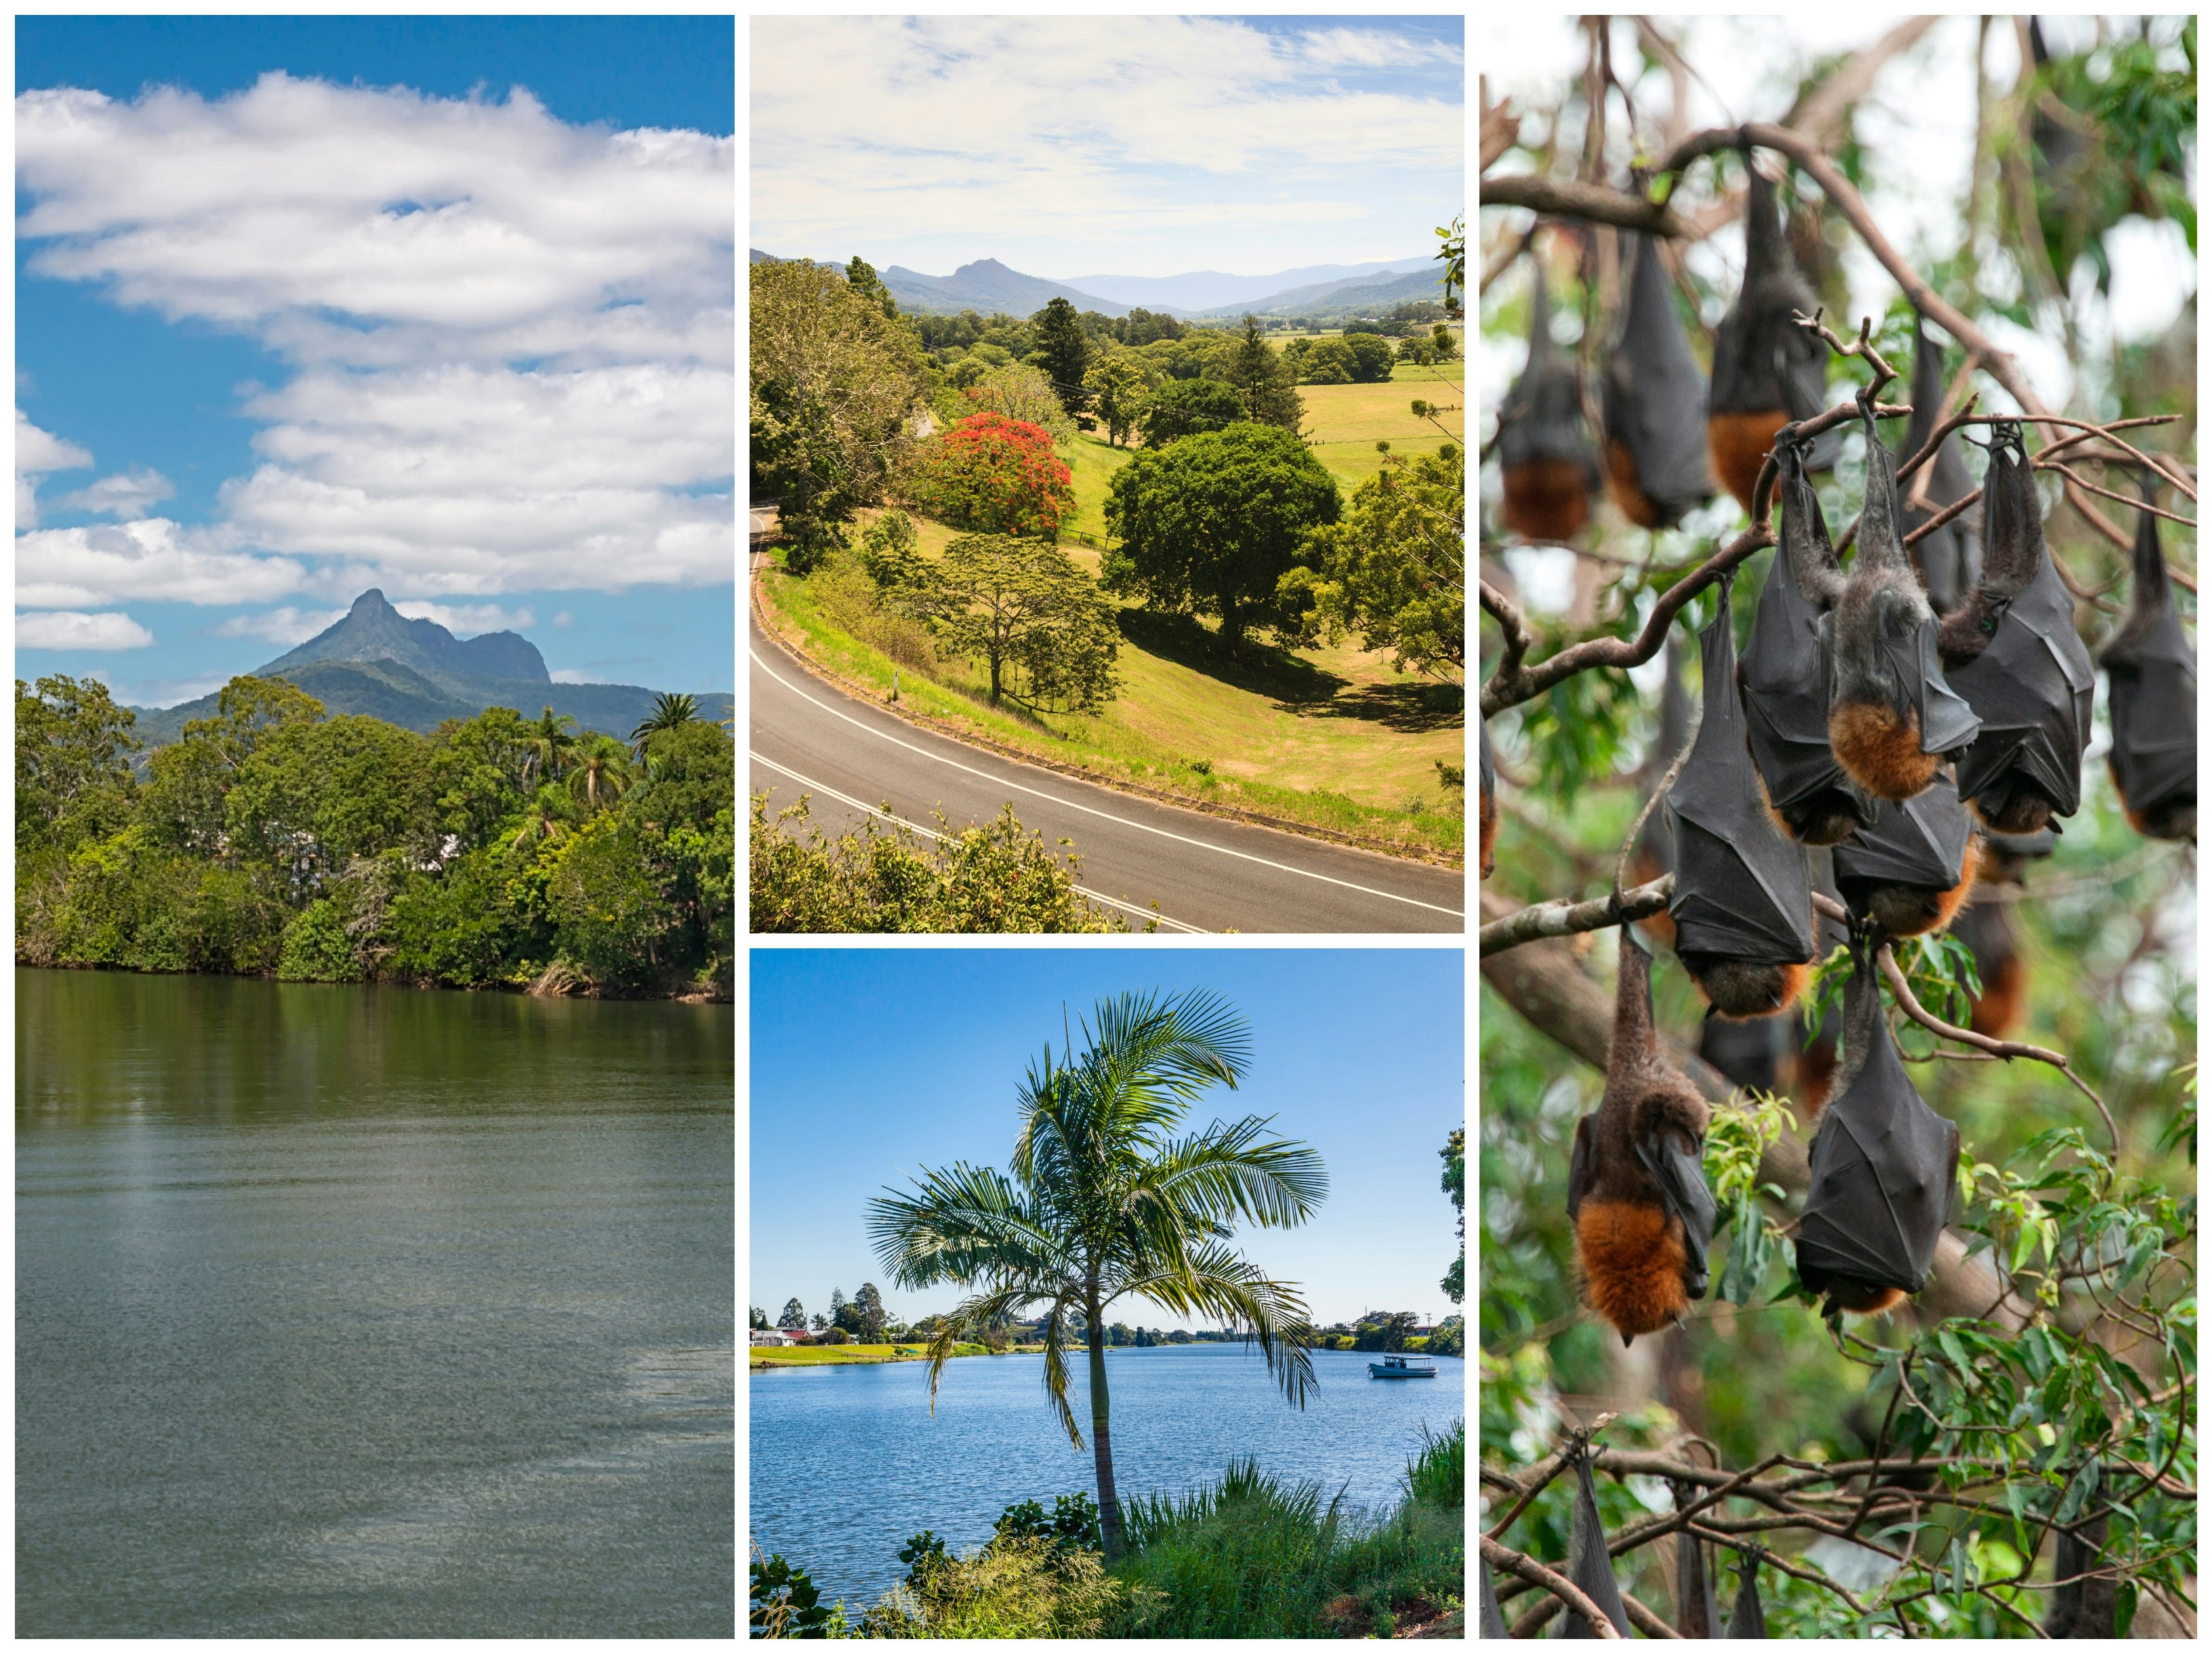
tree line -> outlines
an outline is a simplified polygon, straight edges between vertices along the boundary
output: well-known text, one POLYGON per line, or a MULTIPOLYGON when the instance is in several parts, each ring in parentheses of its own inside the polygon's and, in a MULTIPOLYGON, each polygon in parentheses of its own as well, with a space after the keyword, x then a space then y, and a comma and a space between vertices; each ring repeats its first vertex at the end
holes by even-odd
POLYGON ((364 715, 325 716, 323 704, 283 679, 237 677, 222 690, 215 716, 186 722, 180 741, 147 752, 134 732, 135 715, 95 681, 52 677, 16 684, 16 958, 21 964, 273 976, 289 981, 376 981, 613 994, 727 996, 734 942, 734 747, 729 731, 700 719, 692 696, 665 695, 628 742, 579 730, 567 715, 493 708, 424 735, 364 715))

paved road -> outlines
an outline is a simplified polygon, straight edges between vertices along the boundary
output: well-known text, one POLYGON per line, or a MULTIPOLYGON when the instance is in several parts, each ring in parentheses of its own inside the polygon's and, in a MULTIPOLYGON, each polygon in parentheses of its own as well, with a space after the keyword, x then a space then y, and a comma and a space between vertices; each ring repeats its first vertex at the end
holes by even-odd
POLYGON ((839 828, 888 802, 897 818, 920 826, 940 808, 956 828, 994 817, 1011 800, 1025 827, 1073 840, 1085 892, 1146 918, 1157 903, 1163 930, 1320 933, 1462 932, 1465 881, 1461 873, 1236 823, 1103 788, 927 733, 873 705, 846 696, 808 672, 763 631, 749 609, 751 792, 769 791, 771 810, 810 794, 812 821, 839 828))

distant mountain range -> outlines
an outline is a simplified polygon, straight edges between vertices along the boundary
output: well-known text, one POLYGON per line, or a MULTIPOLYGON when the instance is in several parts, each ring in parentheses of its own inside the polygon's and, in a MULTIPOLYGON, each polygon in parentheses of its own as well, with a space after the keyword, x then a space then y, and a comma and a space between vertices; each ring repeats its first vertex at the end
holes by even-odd
MULTIPOLYGON (((951 315, 964 309, 1027 317, 1060 296, 1080 309, 1120 318, 1135 306, 1188 319, 1233 319, 1248 312, 1262 316, 1370 313, 1411 299, 1442 297, 1439 266, 1432 257, 1417 256, 1395 262, 1310 266, 1251 277, 1207 271, 1163 277, 1095 276, 1061 281, 1028 276, 988 258, 963 265, 948 277, 932 277, 896 265, 878 271, 879 277, 904 311, 951 315)), ((752 262, 772 261, 775 256, 753 248, 752 262)))
MULTIPOLYGON (((404 617, 374 589, 358 597, 345 617, 326 630, 248 675, 283 678, 322 702, 330 715, 367 715, 427 734, 447 719, 471 717, 491 706, 507 706, 532 718, 545 706, 574 719, 580 728, 624 738, 651 711, 656 692, 634 685, 559 683, 552 679, 536 646, 517 633, 505 630, 460 640, 435 622, 404 617)), ((137 733, 151 746, 175 742, 185 721, 216 715, 219 696, 213 694, 168 708, 137 708, 137 733)), ((734 697, 727 692, 700 695, 700 715, 714 721, 730 712, 734 697)))

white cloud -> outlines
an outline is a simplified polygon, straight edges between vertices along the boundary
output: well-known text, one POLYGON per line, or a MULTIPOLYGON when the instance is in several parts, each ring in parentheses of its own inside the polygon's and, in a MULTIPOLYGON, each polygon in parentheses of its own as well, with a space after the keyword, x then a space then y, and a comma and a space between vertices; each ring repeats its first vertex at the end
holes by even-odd
POLYGON ((494 605, 448 605, 421 600, 408 600, 394 604, 395 610, 409 618, 428 619, 458 635, 471 635, 504 630, 525 630, 535 624, 533 613, 528 607, 510 611, 494 605))
POLYGON ((21 407, 15 408, 15 520, 18 530, 35 526, 37 519, 36 490, 40 478, 52 472, 89 467, 94 457, 83 448, 31 423, 21 407))
POLYGON ((148 468, 135 468, 100 479, 84 489, 55 500, 56 507, 112 515, 126 521, 143 518, 151 507, 173 496, 174 490, 168 479, 157 471, 148 468))
POLYGON ((64 611, 17 614, 15 623, 15 642, 18 648, 113 650, 148 647, 155 642, 153 635, 127 615, 118 612, 90 613, 64 611))
POLYGON ((572 612, 564 610, 557 613, 553 617, 551 623, 556 629, 566 629, 574 625, 574 617, 572 612))
POLYGON ((310 583, 307 569, 291 559, 259 556, 220 547, 216 535, 182 528, 167 518, 149 518, 128 524, 40 530, 22 534, 15 542, 16 572, 15 602, 27 608, 76 608, 125 600, 181 602, 216 606, 267 600, 298 592, 310 583))
POLYGON ((1383 82, 1339 72, 1450 61, 1449 51, 1376 30, 1334 28, 1270 34, 1238 20, 1204 17, 1121 19, 939 17, 757 17, 752 23, 750 202, 758 246, 789 254, 841 255, 857 232, 876 247, 912 238, 965 240, 974 258, 1000 251, 1011 233, 1063 240, 1075 259, 1132 240, 1152 245, 1172 226, 1251 226, 1230 252, 1209 246, 1203 261, 1224 268, 1267 268, 1268 258, 1313 263, 1310 225, 1371 225, 1367 234, 1398 241, 1419 212, 1400 199, 1417 173, 1442 202, 1455 201, 1463 185, 1464 97, 1406 76, 1383 82))
POLYGON ((584 683, 596 681, 586 670, 574 668, 557 668, 551 671, 550 674, 553 681, 560 683, 584 683))
POLYGON ((302 610, 289 605, 274 609, 229 617, 212 629, 215 635, 255 637, 289 648, 308 640, 343 619, 348 611, 344 607, 329 610, 302 610))
POLYGON ((263 421, 257 470, 225 485, 211 549, 349 564, 349 575, 441 595, 489 596, 513 590, 727 581, 735 573, 733 505, 716 490, 734 474, 734 140, 696 133, 568 126, 518 88, 500 102, 329 84, 270 73, 247 90, 214 102, 169 88, 125 102, 73 88, 29 92, 17 97, 17 181, 32 204, 17 223, 35 275, 95 283, 116 301, 246 331, 301 367, 289 384, 252 394, 245 410, 263 421))

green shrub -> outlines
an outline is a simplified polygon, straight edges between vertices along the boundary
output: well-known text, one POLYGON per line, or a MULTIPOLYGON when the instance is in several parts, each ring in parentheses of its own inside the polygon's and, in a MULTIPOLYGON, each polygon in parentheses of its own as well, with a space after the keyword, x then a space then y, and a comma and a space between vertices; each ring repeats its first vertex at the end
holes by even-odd
POLYGON ((1106 1573, 1096 1553, 1059 1550, 1049 1538, 997 1538, 971 1556, 950 1556, 936 1552, 920 1562, 920 1586, 900 1585, 867 1611, 859 1629, 861 1636, 897 1639, 1005 1638, 1085 1638, 1100 1635, 1109 1617, 1123 1611, 1136 1596, 1135 1589, 1106 1573))
POLYGON ((281 980, 300 982, 346 982, 361 980, 364 974, 340 914, 331 900, 317 899, 297 915, 284 932, 276 973, 281 980))

